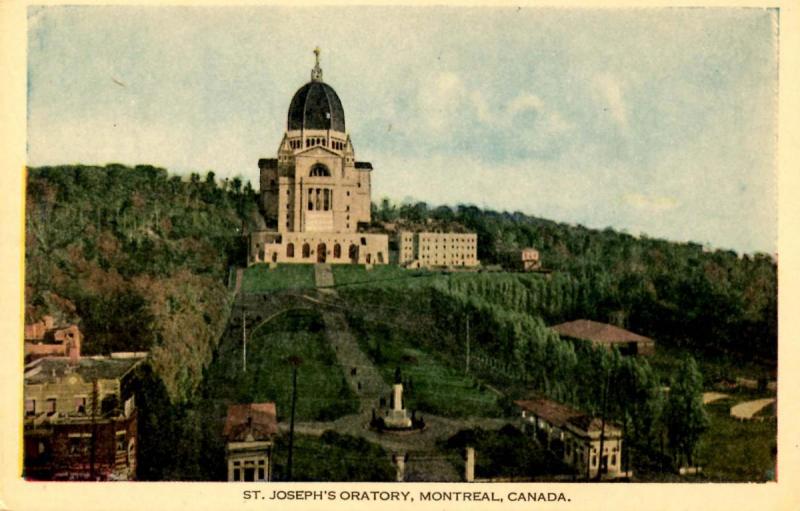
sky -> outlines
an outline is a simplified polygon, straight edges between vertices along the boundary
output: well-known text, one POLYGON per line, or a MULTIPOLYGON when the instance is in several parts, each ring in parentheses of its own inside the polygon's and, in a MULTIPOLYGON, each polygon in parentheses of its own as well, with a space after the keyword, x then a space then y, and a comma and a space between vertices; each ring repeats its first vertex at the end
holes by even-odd
POLYGON ((489 209, 522 212, 558 221, 749 252, 777 252, 777 11, 761 9, 571 9, 404 7, 93 7, 31 7, 28 14, 28 164, 153 164, 181 174, 213 170, 218 177, 240 176, 258 185, 258 158, 274 157, 286 126, 286 114, 293 93, 309 80, 315 46, 320 46, 324 80, 338 92, 358 160, 373 162, 373 200, 424 201, 434 205, 472 204, 489 209))

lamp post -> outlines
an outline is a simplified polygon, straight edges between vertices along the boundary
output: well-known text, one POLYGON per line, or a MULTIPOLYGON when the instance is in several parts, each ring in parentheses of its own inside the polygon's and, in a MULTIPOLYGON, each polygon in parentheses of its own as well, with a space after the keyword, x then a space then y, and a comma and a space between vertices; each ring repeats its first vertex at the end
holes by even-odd
POLYGON ((292 480, 293 450, 294 428, 297 393, 297 370, 303 361, 298 355, 293 355, 288 358, 289 363, 292 367, 292 395, 290 420, 289 443, 289 448, 287 464, 287 474, 288 480, 292 480))

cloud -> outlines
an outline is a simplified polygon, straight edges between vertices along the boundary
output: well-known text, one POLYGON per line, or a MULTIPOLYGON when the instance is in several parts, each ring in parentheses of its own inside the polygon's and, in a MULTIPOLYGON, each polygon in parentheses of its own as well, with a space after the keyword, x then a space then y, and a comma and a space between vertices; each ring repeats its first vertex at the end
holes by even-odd
POLYGON ((630 193, 624 197, 626 203, 643 212, 652 213, 660 213, 675 209, 679 204, 677 200, 671 197, 661 196, 649 196, 639 193, 630 193))
POLYGON ((594 76, 592 82, 595 90, 600 96, 605 105, 604 110, 607 110, 619 127, 626 130, 628 125, 627 114, 627 109, 622 92, 622 86, 617 78, 613 75, 609 73, 602 73, 594 76))
POLYGON ((532 94, 524 94, 518 96, 509 102, 506 108, 510 116, 512 117, 517 114, 526 111, 540 112, 544 106, 543 102, 539 97, 532 94))

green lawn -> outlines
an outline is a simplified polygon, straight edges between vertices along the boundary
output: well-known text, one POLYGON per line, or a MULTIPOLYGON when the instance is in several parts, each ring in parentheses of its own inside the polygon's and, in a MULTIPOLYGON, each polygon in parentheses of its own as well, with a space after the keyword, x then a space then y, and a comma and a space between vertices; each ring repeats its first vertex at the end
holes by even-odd
POLYGON ((701 439, 697 452, 697 463, 704 468, 704 477, 714 481, 764 481, 773 479, 776 457, 774 451, 777 439, 777 423, 773 421, 739 421, 729 416, 729 408, 739 400, 725 399, 706 406, 710 420, 710 427, 701 439))
POLYGON ((395 369, 399 367, 406 385, 404 396, 407 408, 449 417, 464 417, 473 416, 498 417, 503 415, 496 395, 462 372, 446 365, 430 353, 414 347, 400 339, 401 333, 384 329, 377 331, 366 331, 354 328, 353 333, 358 336, 361 349, 371 357, 378 367, 386 382, 394 382, 395 369))
POLYGON ((366 270, 363 265, 332 265, 334 279, 337 286, 348 286, 359 285, 389 287, 401 287, 414 286, 422 284, 431 284, 433 280, 447 278, 439 272, 424 270, 407 270, 395 265, 385 265, 375 266, 370 270, 366 270))
MULTIPOLYGON (((320 482, 335 481, 394 481, 395 469, 390 460, 389 455, 383 448, 362 438, 348 435, 340 435, 329 431, 318 437, 296 434, 294 439, 292 481, 316 481, 320 482)), ((283 435, 276 440, 273 459, 274 481, 288 481, 287 467, 288 449, 288 435, 283 435)))
POLYGON ((358 411, 358 402, 345 380, 342 370, 328 341, 325 337, 324 326, 319 315, 315 313, 290 312, 260 327, 252 333, 248 340, 247 357, 247 372, 242 371, 242 345, 233 339, 220 352, 218 357, 209 368, 207 387, 214 398, 240 403, 270 401, 276 402, 279 421, 288 421, 290 414, 292 383, 292 371, 287 359, 294 354, 303 360, 298 370, 296 419, 301 421, 310 420, 329 420, 358 411))
POLYGON ((242 288, 245 293, 261 293, 292 289, 306 289, 315 288, 313 264, 284 264, 272 269, 266 264, 258 264, 249 267, 245 270, 242 288))

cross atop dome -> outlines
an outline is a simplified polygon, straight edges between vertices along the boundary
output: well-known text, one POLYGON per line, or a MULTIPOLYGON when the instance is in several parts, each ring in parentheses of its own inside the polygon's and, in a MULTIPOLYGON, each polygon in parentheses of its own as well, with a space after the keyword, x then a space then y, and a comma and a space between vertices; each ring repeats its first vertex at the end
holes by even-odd
POLYGON ((319 58, 321 50, 318 46, 312 51, 315 55, 315 61, 316 59, 315 66, 311 72, 311 80, 317 82, 322 82, 322 70, 320 67, 320 62, 319 58))

